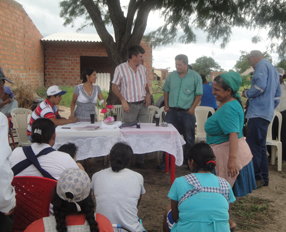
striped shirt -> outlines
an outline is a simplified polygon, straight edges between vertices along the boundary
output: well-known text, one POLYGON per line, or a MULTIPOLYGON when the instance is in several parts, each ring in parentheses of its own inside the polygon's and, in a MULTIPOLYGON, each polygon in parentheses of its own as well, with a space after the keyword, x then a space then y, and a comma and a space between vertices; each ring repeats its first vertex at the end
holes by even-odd
POLYGON ((146 68, 142 65, 141 64, 137 66, 137 68, 136 72, 133 71, 129 65, 127 60, 127 62, 123 63, 116 67, 112 83, 119 86, 119 90, 124 99, 128 102, 136 102, 144 100, 146 95, 146 86, 148 82, 147 77, 146 68))
POLYGON ((28 125, 27 130, 27 134, 28 136, 31 135, 31 126, 34 121, 39 118, 54 118, 58 116, 58 111, 56 106, 52 106, 48 99, 45 99, 45 101, 41 102, 36 108, 33 112, 28 125))

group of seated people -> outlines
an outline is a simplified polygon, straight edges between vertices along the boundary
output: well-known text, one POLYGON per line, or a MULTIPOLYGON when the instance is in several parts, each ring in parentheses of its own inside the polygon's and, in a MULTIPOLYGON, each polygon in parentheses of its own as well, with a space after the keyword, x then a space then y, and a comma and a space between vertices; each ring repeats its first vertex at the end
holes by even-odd
MULTIPOLYGON (((138 209, 142 196, 145 192, 142 175, 129 169, 133 153, 132 148, 124 143, 116 143, 112 148, 109 155, 111 167, 94 173, 90 180, 83 167, 79 167, 75 161, 76 151, 76 146, 72 144, 65 144, 57 151, 52 148, 55 142, 55 125, 50 119, 40 118, 34 121, 31 128, 32 145, 28 147, 19 147, 14 150, 8 159, 15 176, 42 176, 58 180, 52 201, 54 215, 36 221, 26 228, 25 232, 40 231, 71 231, 76 228, 80 231, 114 231, 111 224, 119 224, 130 231, 146 231, 138 217, 138 209), (38 160, 39 166, 29 165, 23 166, 23 160, 28 159, 31 163, 34 158, 38 160)), ((188 155, 188 164, 192 174, 176 179, 168 195, 171 199, 171 204, 167 208, 163 225, 164 231, 229 231, 229 204, 235 200, 231 187, 224 179, 214 176, 212 172, 216 165, 214 154, 210 146, 204 143, 199 143, 192 147, 188 155)))

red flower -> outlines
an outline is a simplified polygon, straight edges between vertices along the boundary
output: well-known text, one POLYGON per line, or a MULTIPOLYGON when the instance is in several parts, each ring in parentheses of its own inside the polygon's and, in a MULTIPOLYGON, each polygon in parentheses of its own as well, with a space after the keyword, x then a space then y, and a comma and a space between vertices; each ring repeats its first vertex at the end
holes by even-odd
POLYGON ((103 114, 108 112, 107 109, 103 108, 100 113, 104 113, 103 114))
POLYGON ((107 105, 106 108, 109 109, 114 109, 114 106, 112 105, 107 105))

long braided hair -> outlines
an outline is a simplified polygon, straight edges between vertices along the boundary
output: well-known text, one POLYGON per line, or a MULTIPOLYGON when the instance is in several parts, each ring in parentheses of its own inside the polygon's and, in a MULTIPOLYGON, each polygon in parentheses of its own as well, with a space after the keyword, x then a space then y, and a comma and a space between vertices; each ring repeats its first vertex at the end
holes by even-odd
MULTIPOLYGON (((90 227, 90 232, 99 232, 98 225, 98 224, 95 219, 94 214, 94 209, 95 207, 90 193, 88 197, 82 201, 76 203, 80 206, 82 210, 81 212, 77 212, 77 209, 75 204, 64 200, 59 197, 55 189, 52 201, 54 207, 53 208, 56 221, 56 228, 58 232, 67 232, 66 217, 67 216, 71 214, 84 214, 88 223, 90 227)), ((73 194, 69 192, 65 194, 69 194, 73 194)))

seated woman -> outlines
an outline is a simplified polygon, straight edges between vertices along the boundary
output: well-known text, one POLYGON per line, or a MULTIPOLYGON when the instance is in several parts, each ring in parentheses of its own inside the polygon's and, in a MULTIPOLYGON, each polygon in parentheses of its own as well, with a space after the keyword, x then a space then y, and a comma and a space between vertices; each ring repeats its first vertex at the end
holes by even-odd
POLYGON ((60 232, 69 231, 113 232, 112 226, 108 219, 102 215, 98 214, 94 214, 94 204, 91 196, 90 179, 86 173, 80 169, 71 168, 65 170, 60 177, 57 184, 52 201, 55 216, 45 217, 34 222, 27 227, 25 232, 52 232, 56 231, 60 232))
POLYGON ((96 212, 106 216, 112 224, 119 224, 130 231, 143 232, 143 227, 138 220, 137 214, 138 210, 137 208, 145 191, 143 184, 143 179, 142 175, 127 168, 130 165, 133 152, 129 145, 122 143, 117 143, 112 148, 109 155, 111 167, 100 171, 96 173, 92 176, 92 182, 91 187, 94 193, 96 204, 96 212))
POLYGON ((15 176, 42 176, 53 179, 57 180, 65 169, 70 168, 76 168, 78 167, 75 161, 71 158, 69 154, 63 152, 57 151, 51 147, 55 146, 54 145, 56 136, 54 123, 50 119, 44 118, 39 118, 34 121, 32 125, 32 132, 31 136, 32 140, 32 145, 27 147, 19 147, 13 150, 13 151, 9 158, 9 162, 15 176), (39 165, 36 165, 38 160, 39 165))
POLYGON ((227 181, 222 178, 218 177, 211 173, 216 166, 215 157, 210 146, 204 143, 198 143, 191 148, 187 154, 188 156, 188 165, 192 173, 182 177, 176 178, 167 197, 171 198, 171 203, 166 210, 163 225, 163 232, 174 231, 192 231, 215 232, 213 231, 223 232, 230 231, 229 218, 228 209, 229 211, 229 203, 236 201, 231 188, 227 181))
MULTIPOLYGON (((97 78, 96 73, 94 69, 84 69, 81 76, 82 82, 84 84, 77 85, 74 89, 74 91, 71 104, 71 117, 77 117, 79 121, 83 121, 90 122, 90 115, 91 113, 95 113, 95 105, 97 102, 97 98, 102 101, 104 102, 104 99, 99 86, 93 84, 95 83, 97 78), (77 107, 75 111, 75 105, 77 102, 77 107)), ((95 115, 95 122, 97 118, 97 115, 95 115)))

